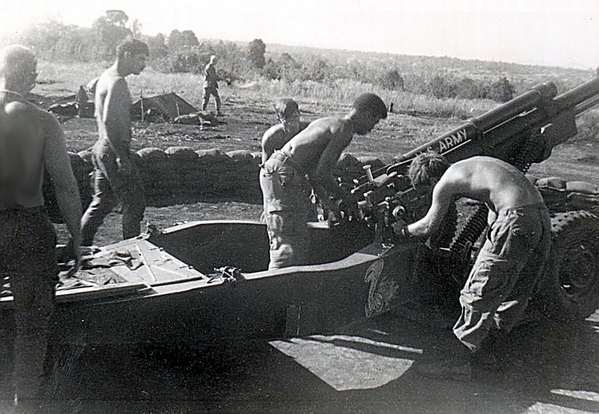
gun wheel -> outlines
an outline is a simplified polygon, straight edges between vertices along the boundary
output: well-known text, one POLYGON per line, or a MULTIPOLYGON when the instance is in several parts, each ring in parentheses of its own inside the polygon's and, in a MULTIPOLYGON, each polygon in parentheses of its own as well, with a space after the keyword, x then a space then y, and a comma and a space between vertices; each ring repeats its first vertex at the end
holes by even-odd
POLYGON ((544 312, 550 317, 565 320, 580 320, 586 318, 599 308, 599 218, 586 211, 571 211, 563 213, 557 213, 552 219, 552 247, 546 272, 540 286, 541 304, 544 312))

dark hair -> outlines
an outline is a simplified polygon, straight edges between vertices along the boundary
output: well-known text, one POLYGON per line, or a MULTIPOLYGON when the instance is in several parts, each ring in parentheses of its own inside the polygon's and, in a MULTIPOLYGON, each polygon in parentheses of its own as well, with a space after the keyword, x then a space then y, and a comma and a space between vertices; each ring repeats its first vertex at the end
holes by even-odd
POLYGON ((136 39, 129 38, 124 40, 118 45, 117 50, 117 55, 118 59, 122 59, 127 51, 128 52, 133 55, 146 54, 144 55, 149 56, 149 49, 146 43, 136 39))
POLYGON ((295 113, 299 113, 299 107, 297 103, 293 100, 288 98, 280 98, 275 101, 274 106, 275 112, 277 116, 283 119, 287 118, 295 113))
POLYGON ((431 184, 433 179, 437 179, 441 177, 449 167, 450 165, 443 155, 433 151, 428 151, 418 155, 413 159, 409 168, 408 175, 413 186, 417 187, 431 184))
POLYGON ((3 49, 0 55, 0 76, 4 76, 8 75, 13 76, 22 76, 27 73, 35 70, 37 64, 37 60, 33 52, 27 47, 20 45, 10 45, 3 49))
POLYGON ((358 96, 354 101, 352 105, 354 109, 361 111, 366 111, 378 116, 382 119, 387 117, 387 107, 379 96, 371 93, 365 93, 358 96))

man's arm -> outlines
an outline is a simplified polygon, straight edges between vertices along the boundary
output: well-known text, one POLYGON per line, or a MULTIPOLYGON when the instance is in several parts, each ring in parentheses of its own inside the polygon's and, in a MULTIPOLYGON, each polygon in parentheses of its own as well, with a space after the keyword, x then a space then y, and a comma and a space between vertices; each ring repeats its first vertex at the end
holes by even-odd
POLYGON ((129 166, 129 153, 131 137, 130 105, 131 97, 125 79, 120 78, 116 81, 108 91, 104 102, 102 114, 102 121, 105 126, 108 140, 115 152, 117 159, 117 163, 126 171, 129 166))
POLYGON ((275 134, 275 127, 270 127, 264 134, 262 138, 261 144, 262 150, 262 163, 265 163, 275 150, 275 148, 273 148, 272 139, 275 134))
POLYGON ((70 159, 68 155, 64 135, 57 121, 52 115, 43 113, 42 126, 46 139, 44 153, 45 167, 51 178, 54 185, 57 200, 61 215, 65 221, 72 239, 76 259, 77 267, 81 260, 80 247, 81 241, 80 226, 81 216, 82 212, 78 186, 77 182, 72 171, 70 159))
POLYGON ((335 211, 338 206, 331 204, 330 196, 337 200, 341 199, 345 194, 334 178, 333 171, 343 151, 349 144, 352 138, 352 130, 350 125, 344 124, 341 128, 332 138, 322 153, 320 157, 314 172, 310 174, 310 178, 319 197, 326 207, 335 211))
POLYGON ((436 185, 433 190, 431 207, 423 218, 413 223, 406 226, 408 234, 418 237, 427 237, 437 231, 443 220, 455 195, 460 192, 459 185, 451 179, 451 174, 446 173, 436 185))

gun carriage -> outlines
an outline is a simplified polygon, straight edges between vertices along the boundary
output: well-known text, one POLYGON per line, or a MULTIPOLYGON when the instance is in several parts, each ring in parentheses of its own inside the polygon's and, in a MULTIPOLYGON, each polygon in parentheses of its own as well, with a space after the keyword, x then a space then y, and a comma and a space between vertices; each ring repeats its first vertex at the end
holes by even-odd
MULTIPOLYGON (((419 153, 430 150, 443 154, 450 163, 477 155, 492 156, 503 160, 519 168, 523 173, 527 173, 531 165, 546 160, 557 145, 565 142, 577 134, 576 117, 599 103, 599 77, 594 79, 558 96, 556 86, 550 82, 538 85, 527 92, 500 106, 466 122, 453 130, 396 158, 394 163, 374 171, 367 170, 365 176, 357 180, 345 205, 357 204, 357 219, 365 222, 375 231, 377 240, 390 244, 395 242, 390 225, 399 218, 412 222, 424 216, 430 204, 430 197, 412 187, 406 175, 411 161, 419 153)), ((553 242, 550 262, 538 288, 537 302, 552 316, 575 318, 586 317, 599 306, 599 219, 595 214, 599 209, 598 199, 594 185, 578 182, 569 188, 557 178, 535 180, 537 185, 551 213, 553 242)), ((488 208, 483 204, 470 203, 460 214, 463 219, 459 220, 456 209, 450 211, 437 235, 429 240, 429 245, 439 264, 438 271, 450 274, 458 287, 462 284, 476 254, 477 241, 486 228, 488 208)))

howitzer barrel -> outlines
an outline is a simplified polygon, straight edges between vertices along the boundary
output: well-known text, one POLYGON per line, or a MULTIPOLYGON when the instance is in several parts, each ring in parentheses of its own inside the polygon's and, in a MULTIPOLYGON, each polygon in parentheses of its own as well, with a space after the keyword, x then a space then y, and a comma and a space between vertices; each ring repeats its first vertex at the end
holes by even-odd
POLYGON ((594 79, 556 97, 554 101, 558 108, 564 109, 576 107, 576 114, 580 113, 589 108, 596 105, 599 93, 599 77, 595 77, 594 79))
POLYGON ((550 100, 557 95, 557 87, 551 82, 538 85, 529 91, 496 108, 485 113, 478 117, 473 118, 455 129, 445 134, 398 157, 397 161, 400 162, 410 159, 422 152, 430 149, 443 154, 449 150, 453 149, 495 127, 524 112, 532 110, 538 106, 540 102, 550 100))

